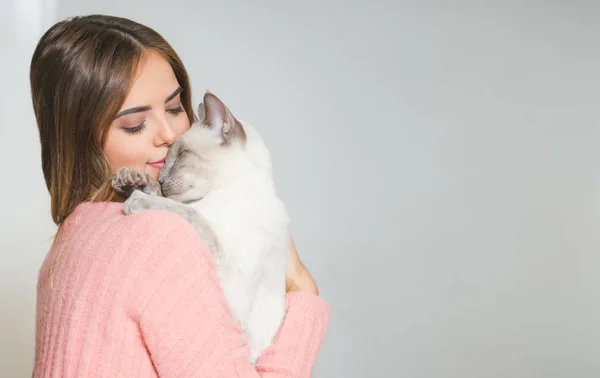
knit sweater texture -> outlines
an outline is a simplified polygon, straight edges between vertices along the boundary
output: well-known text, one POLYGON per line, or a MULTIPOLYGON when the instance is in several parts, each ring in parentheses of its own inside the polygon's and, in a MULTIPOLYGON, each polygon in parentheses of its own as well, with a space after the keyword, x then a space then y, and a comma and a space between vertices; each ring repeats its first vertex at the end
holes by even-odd
POLYGON ((246 340, 230 312, 216 275, 214 259, 190 224, 175 214, 150 210, 131 215, 123 214, 123 204, 106 202, 98 203, 85 202, 79 205, 65 221, 38 274, 35 359, 32 377, 212 377, 303 377, 309 377, 325 336, 330 314, 329 306, 319 297, 310 293, 288 293, 286 314, 282 325, 272 345, 266 349, 254 366, 248 362, 249 347, 246 340))

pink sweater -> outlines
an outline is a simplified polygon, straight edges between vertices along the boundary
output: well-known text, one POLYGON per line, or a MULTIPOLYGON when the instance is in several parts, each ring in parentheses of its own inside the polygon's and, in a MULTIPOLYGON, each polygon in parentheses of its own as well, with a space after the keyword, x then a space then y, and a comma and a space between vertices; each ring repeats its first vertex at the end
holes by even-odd
POLYGON ((329 306, 317 296, 307 293, 287 293, 287 314, 273 345, 265 350, 255 365, 248 364, 248 348, 245 338, 231 316, 216 276, 213 258, 191 226, 177 215, 150 210, 125 217, 121 203, 83 203, 67 218, 52 250, 41 267, 38 284, 35 364, 32 377, 309 377, 324 338, 329 317, 329 306))

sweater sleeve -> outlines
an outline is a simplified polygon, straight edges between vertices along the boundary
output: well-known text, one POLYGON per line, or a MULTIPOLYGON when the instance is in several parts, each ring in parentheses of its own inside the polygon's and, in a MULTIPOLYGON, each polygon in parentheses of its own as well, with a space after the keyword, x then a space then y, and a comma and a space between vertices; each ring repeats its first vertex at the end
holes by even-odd
POLYGON ((266 378, 285 377, 309 377, 324 338, 329 318, 329 307, 321 298, 309 293, 287 293, 287 309, 283 323, 271 346, 265 349, 254 366, 248 362, 249 348, 245 337, 231 315, 216 275, 215 264, 212 256, 191 226, 176 215, 162 213, 154 215, 164 217, 160 223, 169 227, 166 238, 154 246, 148 255, 148 260, 139 274, 139 287, 142 298, 138 318, 141 333, 154 365, 160 377, 262 377, 266 378))

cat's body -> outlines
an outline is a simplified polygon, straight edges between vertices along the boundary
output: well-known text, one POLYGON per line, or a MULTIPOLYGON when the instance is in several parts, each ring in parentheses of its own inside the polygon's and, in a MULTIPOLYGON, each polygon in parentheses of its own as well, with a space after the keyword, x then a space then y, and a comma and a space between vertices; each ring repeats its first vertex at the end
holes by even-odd
POLYGON ((207 93, 199 111, 202 120, 195 124, 172 145, 159 178, 164 197, 151 194, 158 186, 149 184, 148 177, 125 170, 120 171, 112 185, 122 189, 126 181, 136 181, 133 186, 146 192, 134 191, 125 203, 125 212, 132 213, 147 209, 160 209, 176 212, 192 223, 214 255, 219 280, 232 313, 247 337, 250 347, 250 361, 254 363, 264 348, 270 345, 283 319, 285 311, 285 275, 288 262, 290 239, 288 231, 288 216, 284 204, 277 196, 271 174, 270 155, 258 133, 249 125, 236 120, 226 107, 214 95, 207 93))

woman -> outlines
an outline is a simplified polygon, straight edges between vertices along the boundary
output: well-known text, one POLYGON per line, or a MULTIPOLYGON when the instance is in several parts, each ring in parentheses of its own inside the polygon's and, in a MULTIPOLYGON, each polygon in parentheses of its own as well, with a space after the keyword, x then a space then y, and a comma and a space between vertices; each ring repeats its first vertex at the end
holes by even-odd
POLYGON ((330 309, 319 297, 316 283, 299 259, 293 241, 287 280, 287 314, 273 345, 265 350, 255 365, 248 364, 249 348, 239 328, 232 318, 217 280, 212 256, 190 225, 177 215, 150 210, 125 217, 121 203, 110 187, 110 178, 120 167, 131 167, 157 178, 168 149, 178 135, 186 131, 194 119, 188 75, 178 56, 161 36, 151 29, 127 19, 96 15, 65 20, 51 27, 41 38, 32 58, 30 77, 33 104, 41 140, 43 173, 51 198, 52 217, 59 228, 53 245, 41 268, 38 282, 35 377, 308 377, 324 337, 330 309))

